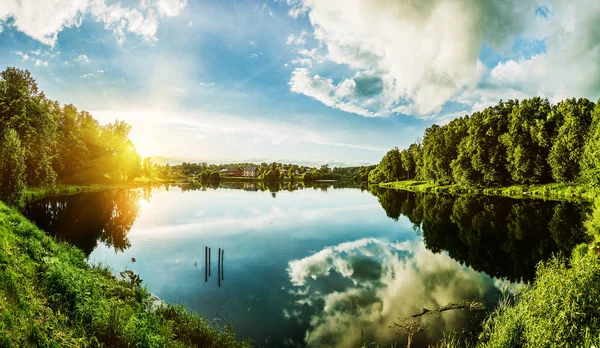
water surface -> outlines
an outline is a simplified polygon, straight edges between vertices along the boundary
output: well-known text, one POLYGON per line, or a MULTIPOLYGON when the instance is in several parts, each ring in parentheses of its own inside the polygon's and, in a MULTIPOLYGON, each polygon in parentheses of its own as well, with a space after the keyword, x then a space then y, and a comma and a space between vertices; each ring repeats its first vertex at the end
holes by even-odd
MULTIPOLYGON (((536 263, 556 253, 567 253, 584 238, 583 218, 588 208, 587 204, 483 197, 417 194, 393 190, 321 187, 299 189, 291 186, 281 190, 240 183, 218 188, 165 187, 152 189, 117 190, 47 198, 27 205, 25 214, 49 233, 78 246, 88 255, 90 262, 107 264, 117 273, 128 268, 139 274, 150 291, 170 303, 184 303, 220 327, 230 322, 241 338, 250 338, 257 347, 297 347, 358 346, 362 334, 367 342, 406 344, 407 330, 393 324, 407 324, 422 308, 435 309, 452 302, 475 300, 493 306, 505 286, 534 279, 536 263), (223 280, 219 286, 217 279, 218 247, 225 250, 223 280), (212 248, 211 277, 205 282, 205 246, 212 248)), ((422 330, 414 335, 413 347, 437 342, 445 330, 474 330, 486 312, 454 310, 438 315, 427 315, 414 319, 422 330)))

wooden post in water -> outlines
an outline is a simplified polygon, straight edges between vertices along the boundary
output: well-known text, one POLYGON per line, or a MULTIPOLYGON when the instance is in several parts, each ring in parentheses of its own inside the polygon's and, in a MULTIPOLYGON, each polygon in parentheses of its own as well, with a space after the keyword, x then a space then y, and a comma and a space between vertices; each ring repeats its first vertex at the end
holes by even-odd
POLYGON ((208 272, 208 248, 209 247, 205 246, 205 283, 206 283, 208 279, 207 280, 208 272))
POLYGON ((221 270, 221 266, 222 268, 221 261, 221 248, 219 248, 218 251, 218 271, 217 275, 218 281, 218 287, 220 287, 221 283, 221 276, 220 278, 221 270))
POLYGON ((208 277, 212 276, 211 275, 211 249, 209 246, 208 251, 208 277))
POLYGON ((221 280, 224 280, 224 249, 222 249, 221 262, 221 276, 220 274, 221 280))

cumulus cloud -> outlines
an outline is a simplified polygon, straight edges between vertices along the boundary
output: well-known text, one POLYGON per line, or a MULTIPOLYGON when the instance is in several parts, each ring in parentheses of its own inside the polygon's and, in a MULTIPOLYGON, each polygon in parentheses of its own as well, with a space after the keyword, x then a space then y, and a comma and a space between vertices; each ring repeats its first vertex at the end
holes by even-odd
POLYGON ((302 0, 295 3, 293 7, 307 14, 314 30, 313 35, 327 50, 326 59, 358 71, 372 70, 376 72, 385 87, 381 92, 380 113, 385 114, 402 101, 412 103, 416 112, 424 114, 439 110, 443 104, 463 89, 473 87, 486 70, 478 57, 484 40, 500 49, 524 26, 525 18, 523 14, 534 13, 533 3, 517 1, 498 1, 483 2, 468 0, 436 0, 427 2, 359 0, 350 2, 342 1, 328 1, 302 0), (489 26, 496 30, 488 30, 489 26))
MULTIPOLYGON (((471 105, 474 111, 498 102, 499 99, 522 98, 540 95, 555 101, 572 96, 583 96, 594 99, 600 94, 600 35, 596 25, 600 19, 600 3, 593 0, 547 0, 542 8, 533 0, 485 1, 463 0, 402 1, 388 0, 358 0, 350 2, 343 1, 289 0, 292 16, 307 15, 313 30, 311 35, 326 52, 318 58, 343 66, 356 72, 370 71, 384 81, 381 93, 373 97, 375 109, 370 109, 372 115, 403 113, 425 117, 438 114, 446 102, 454 101, 471 105), (485 67, 479 57, 484 44, 504 58, 494 66, 485 67), (530 54, 513 49, 516 41, 538 43, 540 48, 530 54)), ((308 83, 303 90, 297 85, 294 91, 314 97, 314 91, 308 83)), ((350 98, 345 102, 361 110, 365 109, 363 101, 350 98)), ((293 63, 311 67, 309 63, 296 59, 293 63)), ((289 36, 288 43, 295 42, 297 36, 289 36)), ((338 108, 338 104, 329 102, 329 106, 338 108)), ((299 45, 305 46, 307 41, 299 41, 299 45)))
POLYGON ((85 63, 89 63, 89 57, 88 59, 87 55, 83 54, 84 55, 79 55, 75 60, 76 62, 85 63))
POLYGON ((47 61, 39 60, 41 59, 36 59, 35 64, 36 67, 48 66, 48 62, 47 61))
POLYGON ((160 15, 165 16, 170 16, 170 17, 179 15, 179 14, 187 5, 187 0, 156 0, 156 6, 160 15))
MULTIPOLYGON (((310 327, 305 336, 305 344, 310 347, 331 346, 355 346, 360 338, 347 333, 363 331, 366 337, 384 341, 391 340, 396 331, 387 328, 400 318, 409 316, 418 312, 424 307, 434 309, 452 302, 494 297, 500 294, 496 286, 502 284, 457 262, 444 254, 435 254, 426 249, 421 239, 400 243, 390 243, 380 239, 367 238, 326 248, 306 258, 291 261, 287 270, 293 287, 291 291, 296 297, 296 307, 288 308, 285 312, 290 318, 304 306, 313 306, 316 314, 310 318, 310 327), (332 286, 333 278, 336 285, 332 286)), ((459 329, 468 319, 466 312, 451 311, 439 316, 426 316, 421 318, 430 329, 420 337, 427 335, 441 335, 444 330, 459 329)))
MULTIPOLYGON (((369 117, 376 116, 382 116, 380 112, 371 110, 381 110, 385 104, 393 104, 394 100, 387 100, 382 97, 382 92, 387 86, 387 82, 381 79, 379 75, 375 74, 371 71, 357 72, 355 76, 343 80, 336 85, 331 78, 323 77, 317 74, 312 75, 308 68, 296 68, 293 72, 289 83, 292 92, 304 94, 313 98, 328 106, 340 109, 341 110, 369 117)), ((310 61, 294 60, 292 63, 311 66, 310 61)))
POLYGON ((27 61, 30 57, 26 54, 22 52, 18 51, 15 51, 14 53, 19 56, 20 56, 22 61, 27 61))
POLYGON ((134 8, 124 7, 119 3, 106 4, 105 0, 60 0, 48 1, 26 0, 5 0, 0 7, 0 24, 12 18, 11 26, 44 44, 54 46, 61 31, 65 28, 81 25, 83 18, 89 15, 95 20, 104 24, 105 28, 114 32, 119 43, 123 42, 127 31, 140 36, 148 43, 156 40, 155 36, 158 26, 156 12, 160 16, 176 16, 187 4, 187 0, 158 0, 146 5, 144 0, 141 7, 145 14, 134 8))
POLYGON ((289 45, 302 45, 306 44, 306 40, 308 35, 308 31, 302 30, 300 34, 297 35, 291 34, 287 37, 286 44, 289 45))
POLYGON ((522 57, 501 62, 490 71, 490 83, 496 89, 507 92, 515 90, 527 96, 540 95, 548 97, 553 101, 575 96, 583 96, 596 99, 600 93, 600 32, 596 26, 600 18, 600 2, 585 0, 567 1, 550 0, 547 6, 548 14, 544 16, 537 16, 530 34, 531 40, 543 40, 545 44, 545 51, 527 58, 522 57))

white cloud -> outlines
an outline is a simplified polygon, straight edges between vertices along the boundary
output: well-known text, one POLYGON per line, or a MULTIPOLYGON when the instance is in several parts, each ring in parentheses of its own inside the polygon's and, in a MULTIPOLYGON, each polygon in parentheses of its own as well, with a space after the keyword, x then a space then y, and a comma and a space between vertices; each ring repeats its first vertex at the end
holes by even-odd
POLYGON ((47 61, 39 60, 41 59, 36 59, 35 64, 36 67, 47 66, 48 66, 48 62, 47 61))
POLYGON ((89 5, 89 0, 63 0, 47 1, 25 0, 3 0, 0 6, 0 22, 5 21, 11 16, 14 20, 14 27, 31 37, 49 46, 54 46, 58 33, 66 27, 76 26, 80 24, 82 16, 86 11, 89 5))
POLYGON ((158 26, 156 11, 161 16, 177 16, 187 4, 187 0, 157 0, 151 4, 142 1, 141 8, 147 13, 143 14, 136 8, 122 7, 120 3, 106 4, 105 0, 55 0, 49 1, 27 0, 4 0, 0 6, 0 25, 11 17, 14 19, 13 25, 16 29, 49 46, 54 46, 61 31, 65 28, 81 25, 83 18, 89 15, 95 20, 104 24, 105 28, 112 31, 117 37, 118 43, 123 43, 127 32, 141 36, 147 42, 152 42, 156 40, 155 36, 158 26))
POLYGON ((89 57, 88 59, 87 55, 83 54, 84 55, 79 55, 75 60, 76 62, 85 63, 89 63, 89 57))
POLYGON ((104 73, 104 70, 100 69, 95 72, 102 74, 104 73))
POLYGON ((31 51, 31 54, 38 56, 42 53, 41 52, 40 50, 34 50, 36 51, 31 51))
POLYGON ((507 94, 515 90, 527 96, 538 95, 547 97, 554 102, 569 97, 586 97, 596 99, 600 94, 600 37, 600 33, 597 28, 597 24, 600 19, 600 2, 595 1, 581 0, 567 2, 553 0, 547 5, 552 14, 548 18, 538 17, 535 22, 530 38, 545 41, 546 50, 529 58, 519 58, 501 62, 490 71, 490 82, 496 90, 503 91, 507 94))
POLYGON ((300 65, 310 67, 314 66, 313 65, 313 63, 311 59, 307 58, 301 58, 299 57, 295 59, 290 62, 295 65, 300 65))
MULTIPOLYGON (((533 18, 535 7, 533 1, 507 1, 494 0, 487 2, 464 0, 434 0, 426 2, 383 0, 329 1, 299 0, 292 2, 292 15, 307 13, 313 28, 313 36, 327 51, 326 59, 334 63, 347 66, 357 72, 372 71, 384 82, 378 113, 382 115, 393 113, 392 109, 402 104, 411 104, 417 114, 427 114, 439 111, 442 105, 463 90, 474 88, 486 70, 478 56, 484 42, 502 51, 525 28, 526 18, 533 18)), ((359 107, 361 103, 349 99, 349 104, 359 107)), ((295 42, 296 36, 289 36, 288 43, 295 42)))
POLYGON ((302 45, 306 44, 307 36, 308 36, 308 32, 304 30, 303 29, 299 35, 290 34, 287 38, 286 43, 288 45, 302 45))
POLYGON ((255 45, 254 41, 250 40, 252 41, 249 41, 250 45, 254 46, 255 45))
POLYGON ((188 22, 188 27, 191 27, 189 28, 193 27, 193 22, 191 21, 188 22))
POLYGON ((156 0, 156 7, 158 11, 161 16, 167 16, 171 17, 176 16, 187 6, 187 0, 156 0))
MULTIPOLYGON (((549 11, 544 15, 536 15, 537 2, 532 0, 518 1, 514 0, 477 2, 469 0, 434 0, 424 3, 412 1, 401 2, 390 0, 357 0, 353 2, 304 0, 290 0, 292 16, 307 14, 313 28, 313 36, 328 53, 321 55, 314 51, 315 57, 345 66, 355 71, 370 71, 379 76, 384 83, 378 109, 370 109, 376 114, 382 115, 398 112, 408 113, 424 118, 436 118, 443 104, 448 101, 467 103, 475 111, 509 98, 525 98, 537 95, 547 97, 553 102, 572 96, 581 96, 596 99, 600 94, 600 33, 596 28, 600 17, 600 2, 592 0, 576 0, 572 1, 550 0, 544 3, 549 11), (488 70, 478 58, 484 43, 502 55, 514 58, 502 61, 488 70), (516 39, 536 43, 544 49, 535 49, 532 54, 511 51, 516 39)), ((360 108, 363 102, 350 99, 346 102, 360 108)), ((298 52, 311 59, 308 47, 298 52)), ((288 37, 288 44, 294 43, 296 36, 288 37)), ((303 63, 295 58, 294 63, 303 63)))
POLYGON ((96 75, 92 73, 87 73, 89 74, 85 74, 81 76, 82 78, 95 77, 96 75))
POLYGON ((14 53, 21 57, 22 61, 26 61, 30 58, 27 54, 23 54, 25 53, 19 51, 15 51, 14 53))
MULTIPOLYGON (((338 85, 334 84, 332 79, 317 75, 312 75, 308 68, 297 68, 293 71, 289 84, 292 92, 303 94, 313 98, 330 107, 337 108, 344 111, 368 117, 384 116, 379 110, 384 109, 389 109, 394 100, 386 100, 382 92, 388 88, 387 82, 370 72, 358 72, 351 78, 344 79, 338 85)), ((304 61, 296 59, 294 63, 300 64, 304 61)))

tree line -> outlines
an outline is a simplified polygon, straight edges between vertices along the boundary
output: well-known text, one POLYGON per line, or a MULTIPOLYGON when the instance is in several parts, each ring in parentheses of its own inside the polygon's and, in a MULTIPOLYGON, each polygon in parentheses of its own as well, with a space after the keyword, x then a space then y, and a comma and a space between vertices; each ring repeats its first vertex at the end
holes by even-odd
MULTIPOLYGON (((285 164, 277 162, 268 163, 264 162, 257 165, 258 175, 255 177, 259 180, 269 182, 294 181, 312 182, 319 180, 345 180, 357 182, 366 182, 368 178, 368 173, 376 166, 336 167, 332 168, 327 164, 317 167, 304 166, 290 163, 285 164)), ((197 181, 201 182, 212 181, 217 181, 221 179, 220 171, 223 169, 238 168, 242 169, 255 165, 251 163, 242 163, 222 164, 192 163, 184 162, 178 167, 183 175, 195 177, 197 181)))
POLYGON ((107 181, 129 181, 136 177, 143 175, 144 170, 149 173, 157 169, 148 160, 144 164, 128 136, 131 128, 127 123, 120 121, 102 125, 86 111, 77 109, 74 105, 62 105, 46 97, 28 71, 10 67, 0 73, 0 199, 10 203, 17 203, 26 187, 52 186, 58 183, 97 183, 107 181))
POLYGON ((374 183, 407 180, 424 180, 444 184, 455 183, 478 186, 488 186, 518 184, 571 183, 587 184, 596 186, 600 185, 600 101, 596 103, 584 98, 564 100, 554 105, 544 98, 534 97, 530 99, 502 101, 481 111, 458 118, 443 126, 433 125, 426 129, 423 139, 412 144, 406 150, 395 148, 389 151, 369 174, 369 181, 374 183))

